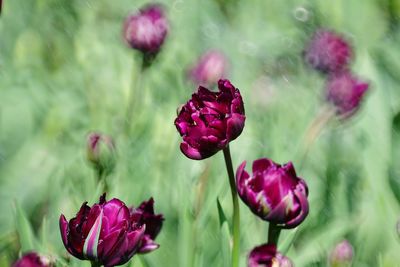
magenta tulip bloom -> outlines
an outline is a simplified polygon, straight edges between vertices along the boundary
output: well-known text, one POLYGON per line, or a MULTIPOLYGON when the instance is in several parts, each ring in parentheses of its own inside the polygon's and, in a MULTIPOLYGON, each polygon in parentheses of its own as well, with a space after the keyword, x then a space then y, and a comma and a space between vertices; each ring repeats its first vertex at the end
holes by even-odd
POLYGON ((198 160, 210 157, 227 146, 229 142, 237 138, 241 133, 244 127, 245 119, 244 105, 239 90, 232 85, 229 80, 219 80, 218 83, 219 92, 213 92, 204 87, 200 86, 197 92, 193 94, 191 99, 182 107, 175 121, 175 125, 178 131, 183 138, 183 141, 180 146, 182 152, 188 157, 192 159, 198 160))
POLYGON ((352 49, 349 43, 341 36, 331 31, 325 30, 320 30, 315 33, 310 42, 304 53, 305 60, 311 67, 324 73, 331 73, 339 71, 346 69, 352 57, 352 49))
POLYGON ((305 181, 297 176, 294 167, 291 162, 282 166, 266 158, 261 158, 253 162, 253 173, 251 177, 245 170, 246 162, 244 162, 238 167, 236 175, 237 183, 237 191, 242 200, 248 205, 252 212, 261 218, 275 224, 279 227, 284 228, 293 228, 299 225, 305 218, 308 214, 309 206, 307 198, 308 194, 308 189, 305 181))
POLYGON ((160 49, 167 35, 168 29, 168 23, 164 13, 163 6, 152 4, 140 9, 138 13, 128 16, 125 21, 124 28, 124 38, 131 48, 139 50, 146 54, 156 54, 160 49))
POLYGON ((333 104, 336 109, 337 114, 344 117, 348 117, 352 115, 357 111, 366 92, 368 90, 369 84, 360 80, 349 72, 343 72, 332 75, 328 80, 326 86, 326 97, 327 101, 333 104))
POLYGON ((158 248, 158 245, 153 244, 151 248, 148 248, 148 243, 154 243, 152 240, 149 241, 145 239, 146 233, 146 225, 144 220, 138 221, 136 215, 132 215, 124 203, 118 199, 113 199, 107 202, 104 194, 100 199, 99 203, 89 207, 85 201, 76 216, 68 222, 63 214, 60 217, 60 227, 62 239, 65 246, 69 253, 82 260, 89 260, 99 265, 110 266, 122 265, 128 261, 136 253, 140 253, 143 249, 147 252, 158 248))
POLYGON ((11 266, 14 267, 49 267, 54 266, 48 258, 38 254, 34 252, 30 252, 25 254, 11 266))
POLYGON ((139 252, 142 253, 146 253, 156 249, 160 246, 154 242, 155 239, 159 233, 162 227, 162 224, 164 219, 162 214, 155 214, 154 209, 154 201, 152 197, 147 201, 143 201, 138 208, 131 208, 130 211, 132 220, 133 220, 139 224, 146 225, 146 228, 142 242, 139 252))
POLYGON ((228 61, 224 55, 220 52, 216 50, 210 50, 203 55, 198 61, 195 66, 190 69, 189 74, 190 78, 197 84, 200 84, 205 86, 212 85, 216 84, 218 80, 224 77, 227 69, 228 61))
POLYGON ((279 253, 276 248, 276 245, 270 244, 263 244, 263 245, 256 247, 250 252, 248 260, 248 267, 292 267, 294 266, 289 258, 286 257, 279 253))

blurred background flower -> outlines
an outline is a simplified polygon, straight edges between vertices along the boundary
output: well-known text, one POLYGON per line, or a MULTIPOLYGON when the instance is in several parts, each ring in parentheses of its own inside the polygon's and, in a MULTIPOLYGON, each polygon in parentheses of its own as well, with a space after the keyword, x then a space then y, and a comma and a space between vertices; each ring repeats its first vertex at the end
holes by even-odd
POLYGON ((343 72, 341 73, 337 73, 333 75, 327 80, 326 87, 326 95, 327 101, 333 104, 337 114, 342 117, 348 117, 352 115, 360 106, 363 99, 364 95, 367 91, 369 87, 369 84, 360 80, 352 74, 348 72, 343 72))
POLYGON ((163 7, 155 4, 151 4, 140 9, 139 12, 128 16, 125 21, 124 28, 124 37, 127 43, 134 49, 140 50, 143 54, 156 54, 160 49, 167 35, 168 29, 168 23, 164 13, 163 7))
POLYGON ((116 156, 115 145, 113 139, 109 136, 99 133, 93 132, 88 135, 87 140, 87 157, 88 161, 92 164, 96 171, 100 173, 104 173, 108 174, 114 169, 116 161, 116 156))
POLYGON ((35 252, 30 252, 21 256, 21 258, 16 261, 12 266, 13 267, 48 267, 55 266, 51 263, 50 259, 42 255, 40 255, 35 252))
POLYGON ((352 245, 347 240, 343 240, 334 247, 330 254, 329 259, 329 266, 334 267, 347 267, 351 266, 354 255, 354 253, 352 245))
POLYGON ((321 72, 326 73, 333 73, 337 72, 342 71, 348 68, 350 61, 352 60, 353 54, 352 48, 347 40, 342 36, 338 34, 328 30, 321 29, 316 31, 304 53, 305 60, 310 66, 321 72))
POLYGON ((225 57, 223 53, 217 50, 210 50, 205 53, 200 57, 196 63, 189 71, 189 76, 193 82, 197 85, 210 86, 217 84, 218 80, 224 78, 227 72, 228 62, 227 58, 225 57))

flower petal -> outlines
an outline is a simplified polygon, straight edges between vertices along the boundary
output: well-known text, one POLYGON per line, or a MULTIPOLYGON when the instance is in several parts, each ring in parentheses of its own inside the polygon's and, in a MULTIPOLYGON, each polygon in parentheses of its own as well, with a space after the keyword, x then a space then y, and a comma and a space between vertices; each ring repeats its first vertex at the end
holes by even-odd
POLYGON ((261 172, 261 173, 267 170, 272 166, 279 166, 271 160, 267 158, 262 158, 254 161, 252 167, 252 173, 261 172))
POLYGON ((103 210, 101 210, 100 213, 92 227, 85 241, 83 251, 84 255, 91 259, 97 259, 98 253, 97 255, 97 251, 99 240, 102 223, 103 215, 103 210))
POLYGON ((240 114, 234 113, 233 113, 230 118, 227 119, 227 138, 230 142, 231 141, 235 139, 242 133, 244 126, 245 120, 245 116, 240 114))
POLYGON ((196 160, 200 160, 204 158, 201 153, 200 153, 198 149, 192 147, 186 142, 182 142, 180 146, 180 148, 183 154, 187 156, 188 158, 196 160))
POLYGON ((145 235, 142 240, 142 243, 138 252, 138 253, 143 254, 150 252, 159 248, 159 244, 155 243, 149 236, 145 235))
POLYGON ((243 161, 237 169, 236 174, 236 180, 237 190, 240 196, 244 194, 245 186, 245 181, 249 178, 249 174, 245 171, 246 161, 243 161))

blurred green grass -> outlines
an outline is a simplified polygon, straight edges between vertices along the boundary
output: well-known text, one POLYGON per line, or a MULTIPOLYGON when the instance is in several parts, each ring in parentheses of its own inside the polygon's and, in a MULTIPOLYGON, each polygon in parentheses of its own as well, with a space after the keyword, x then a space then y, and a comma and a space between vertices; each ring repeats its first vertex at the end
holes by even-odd
MULTIPOLYGON (((216 197, 220 199, 222 206, 230 219, 231 207, 228 183, 221 153, 202 162, 188 160, 179 151, 179 137, 173 124, 177 106, 187 100, 196 87, 186 80, 185 70, 205 49, 218 48, 229 57, 231 65, 229 78, 242 91, 247 117, 244 133, 230 145, 234 165, 266 156, 282 163, 292 160, 299 173, 309 183, 310 215, 300 227, 296 241, 288 254, 298 266, 326 266, 326 256, 335 243, 344 238, 348 238, 355 248, 354 266, 400 266, 399 240, 395 227, 399 214, 400 187, 398 122, 393 120, 400 110, 399 18, 400 4, 399 0, 277 1, 269 0, 239 1, 231 8, 228 20, 213 0, 198 1, 192 0, 162 1, 168 8, 171 30, 164 48, 149 71, 141 89, 141 112, 136 118, 135 128, 128 139, 122 137, 119 131, 126 108, 132 74, 137 69, 138 59, 124 44, 121 37, 122 23, 127 14, 143 5, 145 1, 68 0, 9 0, 4 3, 4 11, 0 18, 0 211, 0 266, 7 266, 15 260, 21 250, 35 249, 57 257, 66 256, 58 229, 58 217, 62 213, 71 218, 85 199, 91 204, 101 195, 93 173, 85 160, 86 133, 94 129, 116 137, 118 156, 117 170, 109 177, 111 188, 108 197, 118 197, 132 206, 153 195, 156 202, 156 210, 165 214, 165 225, 157 240, 161 248, 145 257, 152 266, 224 266, 222 245, 226 241, 220 232, 216 197), (332 28, 347 35, 353 43, 356 55, 353 70, 371 82, 371 89, 359 113, 343 125, 329 125, 311 148, 303 165, 300 150, 305 131, 317 113, 322 101, 323 78, 303 65, 301 53, 308 36, 319 27, 332 28), (199 205, 199 193, 204 192, 203 202, 199 205)), ((266 241, 267 224, 252 215, 246 206, 241 203, 242 223, 241 266, 245 266, 245 259, 251 248, 266 241)), ((84 266, 77 260, 71 259, 70 266, 84 266)), ((141 266, 136 257, 128 266, 141 266)), ((290 233, 285 230, 282 240, 290 233)))

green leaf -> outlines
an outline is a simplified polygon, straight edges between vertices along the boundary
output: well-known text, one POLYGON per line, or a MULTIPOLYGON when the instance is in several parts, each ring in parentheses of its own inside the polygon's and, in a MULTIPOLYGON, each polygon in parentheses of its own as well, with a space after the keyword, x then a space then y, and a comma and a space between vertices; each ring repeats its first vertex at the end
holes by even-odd
POLYGON ((193 232, 193 226, 192 228, 194 222, 187 206, 185 206, 182 211, 180 215, 179 222, 179 240, 178 242, 181 253, 179 258, 179 262, 178 266, 182 267, 191 266, 195 244, 192 243, 194 237, 193 232))
POLYGON ((392 190, 398 202, 400 202, 400 170, 398 162, 398 158, 400 157, 400 113, 398 113, 393 117, 392 126, 392 133, 391 156, 391 162, 389 170, 389 175, 388 175, 390 187, 392 190))
POLYGON ((232 241, 228 223, 227 219, 222 207, 218 198, 217 199, 217 204, 219 219, 220 225, 220 229, 221 255, 221 262, 224 264, 221 266, 227 267, 231 265, 231 259, 232 241))
POLYGON ((227 220, 227 219, 222 207, 218 198, 217 199, 217 204, 219 219, 221 229, 223 224, 223 223, 228 221, 227 220))
POLYGON ((228 223, 229 222, 225 221, 221 224, 220 230, 221 246, 221 257, 223 264, 222 266, 227 267, 231 265, 231 243, 232 245, 231 238, 228 223))
POLYGON ((296 227, 295 229, 288 231, 286 232, 288 232, 284 240, 280 242, 279 241, 278 249, 283 255, 287 254, 293 242, 297 236, 298 230, 300 228, 296 227))
POLYGON ((400 135, 400 113, 398 113, 394 116, 393 120, 393 124, 392 128, 395 134, 400 135))
POLYGON ((38 236, 41 247, 41 249, 45 250, 47 246, 48 240, 49 229, 49 225, 47 217, 43 217, 42 223, 40 229, 40 233, 38 236))
POLYGON ((22 209, 18 203, 15 203, 16 213, 16 228, 18 235, 21 247, 21 251, 26 251, 35 249, 35 243, 36 243, 32 228, 24 210, 22 209))

